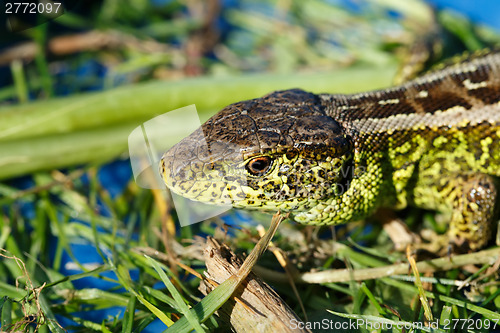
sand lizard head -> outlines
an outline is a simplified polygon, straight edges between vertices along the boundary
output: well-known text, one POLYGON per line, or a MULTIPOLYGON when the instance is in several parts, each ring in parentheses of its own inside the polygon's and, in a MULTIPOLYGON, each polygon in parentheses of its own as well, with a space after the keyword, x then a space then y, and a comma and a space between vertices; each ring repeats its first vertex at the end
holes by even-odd
POLYGON ((231 104, 210 119, 197 130, 165 153, 160 164, 160 172, 167 186, 176 193, 193 200, 216 204, 232 203, 235 207, 285 211, 294 210, 303 211, 316 204, 321 199, 339 194, 340 188, 346 177, 346 173, 342 171, 352 158, 352 145, 344 134, 341 126, 333 119, 326 115, 319 99, 316 95, 297 89, 275 92, 260 98, 231 104))

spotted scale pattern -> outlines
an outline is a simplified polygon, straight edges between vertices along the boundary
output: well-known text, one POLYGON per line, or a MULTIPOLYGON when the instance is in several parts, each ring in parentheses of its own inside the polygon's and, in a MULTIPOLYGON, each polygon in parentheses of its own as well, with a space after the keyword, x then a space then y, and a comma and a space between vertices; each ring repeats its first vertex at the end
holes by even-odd
POLYGON ((487 52, 428 74, 391 89, 348 95, 311 94, 298 89, 275 92, 263 97, 230 105, 209 120, 198 130, 164 154, 160 168, 165 182, 172 191, 192 199, 217 204, 230 202, 237 208, 290 211, 296 221, 308 224, 330 224, 345 223, 366 217, 379 207, 403 208, 409 205, 438 210, 450 216, 450 240, 473 249, 484 246, 490 233, 489 224, 496 218, 498 181, 500 171, 500 52, 487 52), (258 160, 269 162, 261 173, 254 173, 253 163, 258 160))

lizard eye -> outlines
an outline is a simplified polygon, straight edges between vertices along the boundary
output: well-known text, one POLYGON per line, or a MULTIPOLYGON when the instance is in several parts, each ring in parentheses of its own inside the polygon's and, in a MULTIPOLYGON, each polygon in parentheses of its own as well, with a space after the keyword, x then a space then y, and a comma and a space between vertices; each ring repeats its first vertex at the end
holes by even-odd
POLYGON ((266 173, 270 168, 272 164, 272 160, 270 157, 266 156, 260 156, 249 161, 246 166, 247 171, 251 174, 256 176, 260 176, 266 173))

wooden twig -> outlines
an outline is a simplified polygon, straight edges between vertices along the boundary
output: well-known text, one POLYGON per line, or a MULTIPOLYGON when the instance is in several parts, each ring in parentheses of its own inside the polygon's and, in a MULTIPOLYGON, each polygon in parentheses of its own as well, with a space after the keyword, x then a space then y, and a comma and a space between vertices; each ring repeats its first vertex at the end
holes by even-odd
MULTIPOLYGON (((291 326, 295 322, 301 322, 300 319, 272 288, 251 272, 239 287, 233 296, 236 296, 244 302, 246 306, 236 302, 232 299, 228 300, 218 311, 219 316, 226 322, 230 324, 232 329, 236 332, 310 332, 307 330, 292 330, 291 326)), ((208 238, 205 251, 205 255, 207 270, 206 275, 211 279, 220 283, 232 276, 238 274, 243 263, 243 261, 230 250, 225 244, 221 244, 212 238, 208 238)), ((200 285, 200 291, 206 295, 213 289, 212 285, 202 282, 200 285)))
MULTIPOLYGON (((133 36, 116 31, 100 31, 94 30, 88 32, 76 34, 54 37, 48 41, 47 49, 49 53, 60 56, 85 51, 93 51, 105 48, 115 49, 116 48, 132 48, 141 50, 145 52, 167 52, 172 49, 168 46, 151 40, 140 40, 133 36)), ((0 53, 0 65, 8 64, 14 60, 32 60, 38 51, 38 48, 35 42, 26 42, 11 47, 0 53)))

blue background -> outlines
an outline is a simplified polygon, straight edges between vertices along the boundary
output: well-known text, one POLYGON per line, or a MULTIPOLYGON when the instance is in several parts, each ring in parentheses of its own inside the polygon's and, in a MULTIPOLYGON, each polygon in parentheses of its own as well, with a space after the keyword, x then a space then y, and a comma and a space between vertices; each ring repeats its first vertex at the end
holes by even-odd
POLYGON ((471 19, 472 22, 485 24, 498 31, 500 31, 500 1, 494 0, 475 0, 477 1, 469 0, 428 0, 426 1, 438 9, 453 9, 464 14, 466 16, 471 19))

